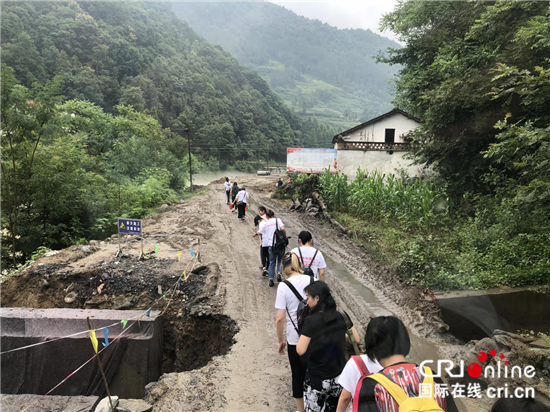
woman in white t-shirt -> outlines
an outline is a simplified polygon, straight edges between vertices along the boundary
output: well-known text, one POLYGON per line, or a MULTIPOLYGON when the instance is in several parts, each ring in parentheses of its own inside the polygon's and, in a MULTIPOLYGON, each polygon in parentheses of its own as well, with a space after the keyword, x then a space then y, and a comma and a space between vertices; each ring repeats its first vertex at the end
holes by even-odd
POLYGON ((361 355, 360 357, 354 356, 351 357, 346 364, 339 378, 339 383, 343 389, 338 402, 337 412, 345 412, 354 396, 355 396, 356 387, 363 375, 361 369, 366 369, 367 375, 376 373, 383 369, 381 365, 377 361, 373 361, 366 355, 361 355), (361 363, 362 361, 362 365, 358 365, 361 363))
MULTIPOLYGON (((255 232, 252 236, 254 237, 259 236, 260 256, 261 260, 261 264, 260 269, 262 269, 262 276, 266 277, 268 276, 269 258, 268 245, 264 246, 264 242, 263 241, 262 236, 259 232, 255 232)), ((261 225, 264 221, 268 220, 267 209, 263 206, 259 206, 258 211, 258 215, 255 217, 254 222, 256 226, 261 225)))
POLYGON ((299 412, 304 412, 303 390, 307 364, 305 357, 300 357, 296 351, 296 345, 299 339, 299 335, 296 329, 298 324, 297 317, 297 310, 300 302, 295 294, 291 289, 286 282, 291 283, 295 290, 301 295, 302 299, 306 299, 304 288, 312 282, 312 277, 303 275, 298 257, 294 254, 289 252, 284 255, 282 260, 283 270, 283 274, 286 278, 285 282, 279 284, 277 291, 275 306, 277 310, 276 321, 276 326, 278 338, 278 350, 279 354, 284 355, 286 345, 288 348, 288 356, 292 373, 292 385, 293 397, 295 401, 299 412), (286 344, 283 335, 283 326, 285 322, 285 317, 287 335, 286 344))
POLYGON ((224 187, 225 189, 227 205, 229 205, 230 204, 231 190, 232 183, 228 177, 225 177, 224 187))
POLYGON ((265 221, 260 223, 258 232, 262 237, 262 245, 268 247, 269 259, 268 277, 269 279, 269 287, 273 287, 275 275, 277 275, 277 281, 282 282, 281 269, 281 264, 283 256, 285 252, 285 248, 276 248, 274 244, 274 236, 277 229, 280 229, 286 235, 286 229, 281 219, 275 217, 273 210, 269 209, 266 214, 267 218, 265 221))
POLYGON ((249 200, 249 195, 244 187, 241 187, 234 201, 234 206, 237 206, 238 210, 238 217, 241 222, 244 222, 245 220, 246 207, 247 207, 249 200))
POLYGON ((299 258, 304 269, 311 268, 315 280, 325 281, 325 270, 327 266, 323 254, 318 250, 312 247, 313 243, 312 234, 308 231, 301 231, 298 237, 300 247, 291 250, 291 252, 296 254, 299 258))

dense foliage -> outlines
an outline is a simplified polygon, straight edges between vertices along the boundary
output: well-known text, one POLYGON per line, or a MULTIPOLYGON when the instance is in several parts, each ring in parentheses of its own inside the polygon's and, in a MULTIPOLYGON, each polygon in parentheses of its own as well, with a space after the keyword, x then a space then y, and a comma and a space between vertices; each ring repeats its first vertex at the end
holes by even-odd
POLYGON ((397 85, 397 101, 402 108, 421 118, 423 122, 416 139, 423 143, 418 158, 435 167, 448 184, 452 195, 457 198, 467 191, 490 193, 496 186, 491 180, 484 179, 483 175, 510 171, 510 165, 484 154, 493 144, 511 136, 509 132, 503 133, 501 121, 508 127, 528 125, 533 128, 545 128, 550 118, 550 94, 546 86, 547 76, 542 68, 549 65, 550 47, 550 8, 547 2, 494 2, 439 1, 435 2, 400 2, 394 11, 383 18, 384 25, 394 31, 405 44, 403 48, 393 50, 382 61, 402 65, 397 85), (529 77, 540 78, 537 86, 529 77))
POLYGON ((2 64, 1 103, 2 135, 1 145, 2 151, 2 259, 15 264, 26 259, 39 247, 59 248, 91 238, 102 238, 116 230, 116 218, 121 216, 142 217, 153 207, 164 201, 175 200, 186 184, 187 153, 181 149, 186 143, 181 137, 163 129, 155 119, 126 106, 117 106, 114 113, 106 113, 95 104, 76 100, 62 101, 57 81, 51 81, 42 86, 37 83, 30 89, 16 83, 13 69, 2 64))
POLYGON ((270 85, 298 113, 319 118, 336 126, 341 130, 350 127, 360 120, 365 121, 391 109, 391 98, 389 81, 398 70, 385 64, 377 64, 374 57, 381 51, 399 45, 368 30, 340 30, 319 21, 299 16, 281 6, 266 2, 173 2, 172 7, 175 13, 190 24, 193 29, 212 43, 218 44, 235 56, 240 62, 257 71, 268 81, 270 85))
POLYGON ((67 99, 88 100, 111 113, 120 104, 133 106, 136 111, 149 114, 173 132, 181 135, 186 127, 190 128, 193 142, 205 159, 223 168, 233 165, 237 160, 272 159, 284 160, 286 147, 298 145, 315 146, 329 139, 333 132, 317 122, 300 122, 258 75, 239 65, 235 59, 218 47, 209 44, 193 32, 186 23, 175 16, 166 4, 129 2, 74 2, 3 2, 2 13, 2 61, 14 69, 17 79, 27 88, 35 81, 43 84, 57 76, 61 94, 67 99))
MULTIPOLYGON (((292 190, 301 194, 301 200, 311 196, 311 183, 317 186, 331 212, 367 249, 371 255, 384 263, 401 271, 409 281, 415 282, 421 286, 442 290, 463 289, 482 289, 504 285, 514 286, 543 285, 550 281, 549 247, 550 233, 544 225, 540 231, 534 230, 530 219, 516 220, 517 216, 512 213, 504 216, 504 209, 496 207, 494 200, 487 199, 486 209, 478 210, 475 217, 469 218, 450 205, 447 196, 433 181, 413 179, 358 170, 357 177, 351 181, 343 174, 323 173, 319 179, 295 179, 297 187, 292 190)), ((539 216, 540 221, 547 218, 539 216)))
POLYGON ((429 165, 437 175, 431 183, 422 182, 408 205, 404 194, 413 187, 391 177, 381 178, 376 174, 360 173, 355 181, 349 183, 346 177, 325 175, 321 180, 321 191, 339 220, 361 239, 370 251, 386 263, 400 269, 409 279, 425 287, 440 289, 479 289, 503 285, 517 286, 546 284, 550 282, 550 92, 550 6, 545 2, 402 2, 383 19, 383 24, 395 32, 406 46, 391 51, 380 60, 402 66, 397 83, 397 105, 424 120, 414 133, 419 149, 415 154, 418 161, 429 165), (438 202, 432 201, 443 193, 448 193, 443 213, 435 213, 438 202))
POLYGON ((14 265, 29 258, 39 246, 57 248, 113 233, 116 216, 141 217, 158 204, 180 197, 186 184, 188 154, 186 129, 190 129, 193 151, 199 159, 192 162, 194 166, 206 165, 214 169, 239 166, 245 169, 261 160, 284 160, 288 145, 318 146, 335 134, 329 128, 313 120, 305 122, 298 119, 270 89, 261 77, 238 64, 233 57, 199 37, 164 4, 128 2, 71 2, 3 2, 1 18, 2 58, 2 259, 14 265))
MULTIPOLYGON (((439 175, 438 183, 451 197, 450 215, 430 231, 403 231, 402 227, 375 233, 383 242, 398 251, 401 268, 424 285, 442 288, 480 288, 502 285, 544 284, 550 281, 550 102, 550 6, 545 2, 402 2, 383 21, 384 25, 397 33, 405 47, 391 51, 382 61, 402 65, 397 86, 397 102, 401 107, 424 120, 414 134, 420 144, 416 160, 429 164, 439 175)), ((376 232, 374 223, 368 230, 376 232)))

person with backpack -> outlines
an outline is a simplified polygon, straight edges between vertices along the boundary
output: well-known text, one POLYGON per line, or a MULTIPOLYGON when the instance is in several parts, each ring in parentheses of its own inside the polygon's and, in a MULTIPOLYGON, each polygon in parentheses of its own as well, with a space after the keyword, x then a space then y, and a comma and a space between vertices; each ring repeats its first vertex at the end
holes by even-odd
POLYGON ((238 210, 238 219, 242 222, 246 221, 245 220, 246 209, 248 204, 249 199, 249 195, 246 191, 245 187, 241 187, 234 201, 234 206, 235 204, 238 210))
POLYGON ((346 341, 346 332, 349 327, 358 342, 359 336, 353 324, 348 325, 345 317, 350 318, 345 314, 338 312, 335 301, 327 284, 322 281, 316 281, 305 287, 307 302, 310 312, 306 318, 300 331, 300 338, 296 347, 297 353, 301 356, 307 355, 307 368, 305 380, 304 403, 306 412, 336 412, 338 400, 343 387, 337 382, 346 363, 345 351, 346 341))
POLYGON ((261 223, 258 232, 266 242, 262 244, 268 246, 269 262, 268 274, 270 287, 274 287, 275 271, 277 271, 277 281, 282 283, 281 268, 281 261, 285 251, 288 241, 284 225, 281 219, 275 217, 273 210, 269 209, 266 214, 269 219, 261 223))
POLYGON ((225 177, 225 180, 224 185, 226 197, 227 205, 229 205, 230 204, 231 190, 232 183, 228 177, 225 177))
MULTIPOLYGON (((369 359, 367 355, 356 355, 350 357, 339 379, 339 383, 343 389, 338 402, 337 412, 346 412, 350 402, 355 395, 355 392, 358 387, 359 382, 372 374, 380 371, 382 367, 377 361, 369 359)), ((365 342, 367 341, 367 337, 365 334, 365 342)))
POLYGON ((450 393, 445 394, 441 386, 443 382, 438 378, 433 378, 425 375, 432 375, 430 368, 425 367, 423 375, 418 365, 407 361, 406 357, 410 350, 410 339, 407 331, 401 320, 393 316, 382 316, 371 319, 367 328, 365 345, 367 357, 372 361, 377 360, 384 369, 379 372, 359 381, 353 401, 353 411, 366 412, 394 412, 433 411, 458 412, 456 406, 450 393), (420 384, 431 386, 432 397, 420 397, 420 384))
POLYGON ((285 349, 285 345, 288 349, 288 357, 291 369, 292 377, 292 395, 296 403, 299 412, 304 412, 304 403, 303 398, 304 384, 306 369, 306 359, 298 355, 296 351, 296 346, 299 339, 298 324, 306 306, 307 306, 304 288, 312 282, 313 278, 307 275, 303 275, 298 257, 294 253, 287 252, 283 257, 282 262, 283 274, 286 280, 278 286, 275 304, 277 310, 276 321, 276 327, 278 339, 278 353, 284 355, 285 349), (284 339, 283 332, 285 319, 286 317, 286 342, 284 339))
POLYGON ((294 253, 300 258, 304 272, 304 274, 312 276, 317 280, 325 281, 325 273, 326 263, 323 254, 318 250, 312 247, 313 243, 312 234, 308 231, 301 231, 298 237, 299 247, 291 250, 294 253))

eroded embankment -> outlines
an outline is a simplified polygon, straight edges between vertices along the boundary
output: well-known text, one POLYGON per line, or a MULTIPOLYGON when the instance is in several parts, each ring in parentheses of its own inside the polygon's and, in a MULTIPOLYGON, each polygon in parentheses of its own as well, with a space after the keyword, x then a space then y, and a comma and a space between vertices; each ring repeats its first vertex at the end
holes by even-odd
POLYGON ((232 319, 222 314, 223 299, 217 294, 220 271, 218 265, 212 264, 196 268, 189 276, 186 282, 182 280, 172 299, 172 288, 178 278, 165 268, 171 263, 169 259, 150 259, 142 261, 135 256, 123 255, 123 257, 102 261, 83 270, 76 271, 62 264, 34 264, 21 275, 8 278, 2 284, 2 303, 4 307, 113 309, 124 310, 145 310, 155 303, 154 310, 166 310, 163 315, 163 373, 185 371, 202 367, 214 356, 226 354, 232 346, 237 327, 232 319))

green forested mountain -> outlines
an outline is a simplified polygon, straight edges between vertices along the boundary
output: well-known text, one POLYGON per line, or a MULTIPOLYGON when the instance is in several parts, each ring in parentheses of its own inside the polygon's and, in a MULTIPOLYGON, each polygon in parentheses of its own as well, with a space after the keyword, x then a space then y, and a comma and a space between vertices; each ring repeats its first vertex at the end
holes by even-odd
POLYGON ((188 164, 187 139, 183 129, 190 128, 194 157, 193 165, 225 168, 229 166, 251 167, 250 162, 260 159, 285 159, 286 147, 295 145, 318 146, 329 141, 333 131, 314 121, 302 121, 292 113, 259 75, 238 64, 235 58, 197 35, 164 4, 127 2, 3 2, 1 18, 2 98, 1 106, 2 192, 2 260, 14 265, 29 258, 39 246, 57 248, 106 236, 116 229, 116 216, 139 218, 161 202, 179 199, 187 184, 188 164))
POLYGON ((109 2, 3 2, 2 13, 2 61, 14 69, 17 79, 26 87, 37 81, 43 83, 58 76, 62 95, 67 99, 82 99, 95 103, 109 112, 118 104, 132 105, 137 111, 144 111, 158 119, 163 127, 169 127, 173 132, 181 133, 185 124, 191 128, 194 140, 200 145, 214 145, 211 151, 225 145, 232 146, 219 161, 222 167, 233 164, 236 160, 256 157, 255 149, 268 150, 271 158, 284 157, 286 147, 298 144, 314 146, 327 139, 331 133, 313 123, 305 124, 299 121, 258 75, 240 66, 234 58, 196 35, 188 25, 173 15, 164 3, 109 2))
POLYGON ((377 64, 374 58, 383 49, 400 47, 397 43, 366 30, 340 30, 318 21, 299 16, 280 6, 267 2, 174 2, 171 8, 198 33, 211 42, 219 45, 232 54, 243 64, 259 72, 275 91, 298 113, 319 118, 340 128, 353 125, 360 120, 366 120, 391 109, 390 88, 387 83, 397 72, 396 68, 383 63, 377 64))

